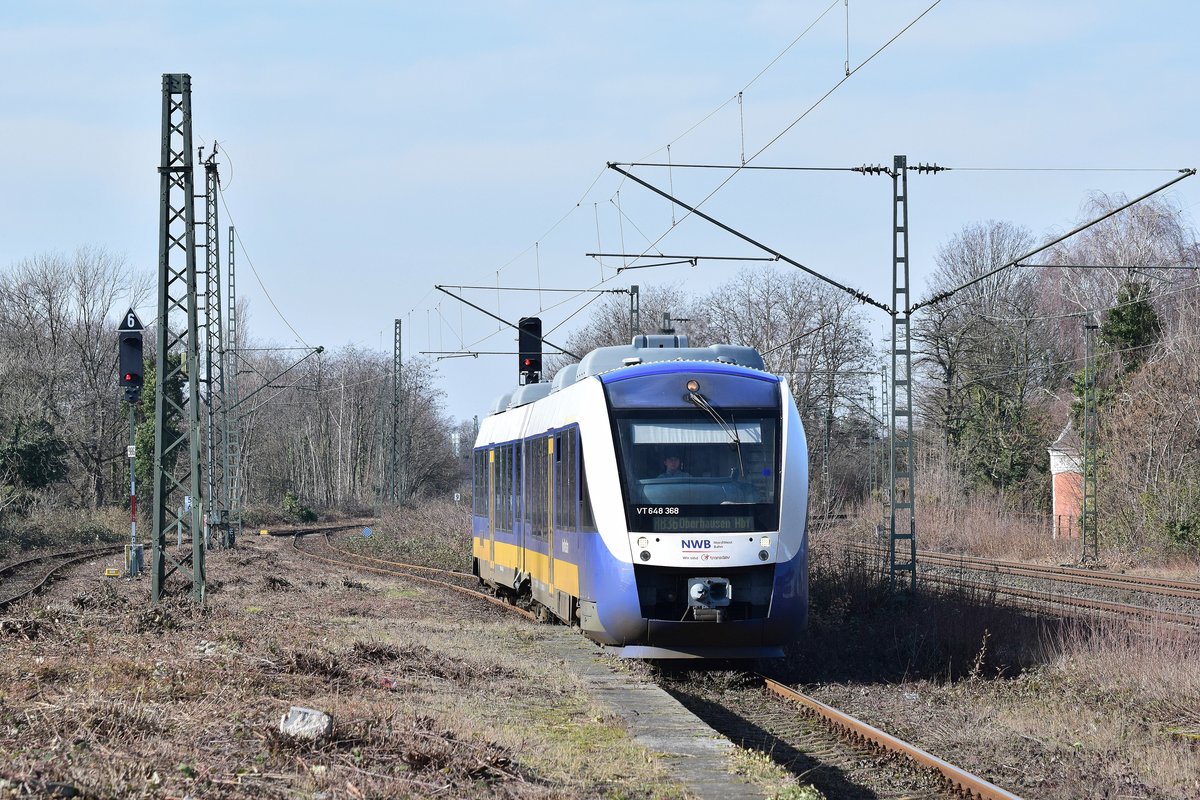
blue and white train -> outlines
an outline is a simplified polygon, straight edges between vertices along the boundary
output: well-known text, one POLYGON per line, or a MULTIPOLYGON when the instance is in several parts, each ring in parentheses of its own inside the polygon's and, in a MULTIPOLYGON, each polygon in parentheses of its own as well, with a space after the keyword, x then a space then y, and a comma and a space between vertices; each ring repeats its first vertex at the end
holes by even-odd
POLYGON ((552 383, 528 384, 500 398, 480 425, 474 452, 473 564, 479 579, 500 593, 529 594, 542 615, 580 626, 587 636, 632 658, 726 658, 778 656, 803 628, 807 614, 807 445, 799 415, 785 380, 765 371, 761 355, 753 348, 729 345, 689 348, 686 336, 638 336, 630 346, 600 348, 558 373, 552 383))

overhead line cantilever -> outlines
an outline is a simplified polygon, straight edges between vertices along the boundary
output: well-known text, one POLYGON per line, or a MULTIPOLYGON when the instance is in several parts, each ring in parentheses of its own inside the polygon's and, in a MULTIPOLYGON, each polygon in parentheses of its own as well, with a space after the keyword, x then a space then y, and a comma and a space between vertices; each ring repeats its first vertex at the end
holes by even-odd
MULTIPOLYGON (((441 285, 435 285, 434 288, 502 323, 519 331, 519 326, 508 321, 453 293, 449 291, 441 285)), ((582 360, 582 357, 553 343, 548 341, 543 337, 537 337, 542 343, 554 348, 560 352, 570 356, 578 360, 582 360)))
POLYGON ((610 162, 607 166, 617 172, 727 232, 793 266, 824 282, 844 291, 863 303, 874 306, 890 314, 893 310, 860 291, 848 287, 806 266, 759 242, 712 217, 619 167, 616 163, 610 162))
POLYGON ((909 312, 914 312, 919 308, 939 302, 962 290, 993 276, 1006 269, 1016 266, 1055 245, 1129 208, 1183 180, 1196 174, 1196 170, 1192 168, 1178 170, 1181 174, 1164 184, 1141 195, 1111 210, 1097 218, 1081 225, 1062 235, 1009 262, 971 280, 953 289, 936 294, 928 300, 913 305, 909 312))
MULTIPOLYGON (((723 261, 758 261, 769 262, 778 261, 780 257, 718 256, 676 255, 667 255, 655 253, 584 253, 585 257, 601 258, 606 257, 632 258, 636 259, 647 258, 678 259, 682 262, 694 262, 702 260, 723 261)), ((628 269, 635 267, 624 267, 628 269)))

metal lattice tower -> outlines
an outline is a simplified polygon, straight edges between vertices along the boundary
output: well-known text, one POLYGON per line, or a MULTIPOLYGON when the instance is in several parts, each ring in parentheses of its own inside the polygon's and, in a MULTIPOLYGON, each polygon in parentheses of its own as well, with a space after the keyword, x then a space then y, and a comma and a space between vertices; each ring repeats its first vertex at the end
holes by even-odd
POLYGON ((821 493, 822 494, 823 516, 828 518, 832 510, 832 504, 831 473, 830 464, 832 437, 834 394, 834 379, 832 369, 827 378, 827 391, 822 438, 821 493))
MULTIPOLYGON (((888 388, 888 377, 890 373, 886 364, 881 366, 881 413, 887 416, 891 420, 890 394, 888 388)), ((885 522, 891 505, 891 471, 889 466, 888 475, 888 481, 885 485, 881 474, 879 481, 882 504, 882 518, 885 522)), ((881 438, 880 447, 880 461, 883 461, 883 443, 881 438)), ((878 525, 881 532, 884 527, 884 521, 878 525)), ((890 427, 888 437, 890 442, 890 427)))
POLYGON ((205 270, 203 316, 201 323, 204 330, 204 393, 207 431, 206 446, 206 473, 205 542, 208 547, 231 545, 226 518, 229 492, 227 424, 227 406, 225 394, 225 365, 222 316, 220 254, 218 210, 219 171, 216 160, 217 147, 214 142, 213 151, 204 161, 205 179, 205 270))
POLYGON ((910 286, 906 156, 895 156, 893 173, 893 275, 890 432, 889 555, 889 583, 894 589, 907 571, 909 588, 916 590, 916 526, 914 496, 911 377, 910 286))
POLYGON ((163 595, 167 579, 178 570, 191 575, 193 600, 202 603, 205 597, 205 550, 199 523, 201 496, 199 394, 199 357, 192 131, 190 76, 186 74, 164 74, 162 88, 162 128, 160 173, 160 206, 156 373, 155 378, 155 438, 153 472, 154 509, 151 601, 158 604, 163 595), (167 549, 167 535, 174 528, 180 541, 191 539, 190 558, 184 551, 173 553, 167 549))
POLYGON ((867 435, 867 457, 868 467, 867 490, 867 500, 869 504, 876 491, 878 478, 876 423, 877 415, 876 398, 873 389, 868 393, 868 413, 869 419, 867 435))
POLYGON ((400 476, 400 417, 401 395, 402 361, 402 323, 401 319, 394 319, 394 345, 392 383, 393 391, 392 401, 391 454, 391 487, 390 498, 393 503, 397 503, 400 498, 402 483, 400 476))
POLYGON ((226 499, 228 507, 228 524, 234 540, 240 535, 242 524, 242 511, 241 496, 243 469, 243 458, 241 448, 241 417, 238 408, 240 400, 238 374, 238 337, 235 269, 235 229, 231 225, 228 230, 228 249, 227 253, 228 285, 227 336, 223 355, 228 354, 223 364, 229 369, 224 371, 227 406, 226 418, 228 425, 226 438, 227 448, 226 475, 230 482, 226 499))
POLYGON ((1081 562, 1096 561, 1099 557, 1098 512, 1097 495, 1098 393, 1094 352, 1094 333, 1098 328, 1090 313, 1084 321, 1085 345, 1085 357, 1083 389, 1083 480, 1081 534, 1081 562))

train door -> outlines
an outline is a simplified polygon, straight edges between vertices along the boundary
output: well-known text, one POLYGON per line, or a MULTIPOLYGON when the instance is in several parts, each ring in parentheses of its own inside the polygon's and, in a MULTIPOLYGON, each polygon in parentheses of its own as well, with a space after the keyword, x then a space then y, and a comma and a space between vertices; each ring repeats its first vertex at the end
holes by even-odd
POLYGON ((525 509, 528 488, 526 484, 527 478, 526 458, 528 445, 524 442, 519 441, 512 446, 514 475, 513 482, 513 533, 517 551, 517 574, 522 581, 528 574, 528 570, 526 554, 527 516, 525 509))
POLYGON ((495 570, 495 530, 497 509, 496 505, 496 454, 494 448, 489 448, 488 455, 488 489, 489 521, 487 535, 488 543, 487 547, 489 566, 493 574, 495 570))
POLYGON ((555 584, 554 574, 556 526, 555 512, 556 476, 558 463, 557 459, 556 438, 561 438, 559 433, 559 437, 547 436, 546 514, 547 526, 547 565, 548 572, 547 583, 552 592, 555 584))

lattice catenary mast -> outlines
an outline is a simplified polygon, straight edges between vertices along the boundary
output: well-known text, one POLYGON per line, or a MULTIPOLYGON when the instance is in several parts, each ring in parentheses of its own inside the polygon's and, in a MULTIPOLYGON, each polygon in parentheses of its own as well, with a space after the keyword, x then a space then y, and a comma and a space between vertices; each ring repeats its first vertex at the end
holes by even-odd
POLYGON ((225 377, 225 385, 227 396, 226 474, 230 482, 226 497, 228 506, 228 523, 231 539, 235 541, 242 528, 242 509, 241 496, 244 461, 241 449, 241 413, 238 409, 240 401, 240 392, 238 376, 239 346, 238 336, 235 268, 235 245, 236 235, 234 227, 230 225, 228 232, 227 266, 228 270, 228 303, 225 353, 231 354, 232 358, 226 358, 224 364, 229 368, 225 377))
POLYGON ((224 549, 233 546, 227 515, 229 493, 228 408, 225 391, 225 352, 223 328, 218 210, 219 173, 217 161, 217 146, 214 141, 213 152, 204 160, 205 180, 205 257, 206 261, 202 326, 204 330, 204 393, 207 433, 205 452, 207 501, 205 508, 204 526, 206 546, 212 547, 219 543, 224 549))
POLYGON ((156 331, 155 414, 155 439, 153 469, 154 507, 151 602, 161 601, 167 579, 178 570, 191 576, 193 600, 203 603, 205 596, 205 551, 199 520, 201 497, 199 398, 199 357, 194 199, 194 174, 190 80, 188 74, 163 74, 161 135, 159 255, 156 331), (167 534, 174 527, 178 543, 190 538, 191 554, 168 551, 167 534))

